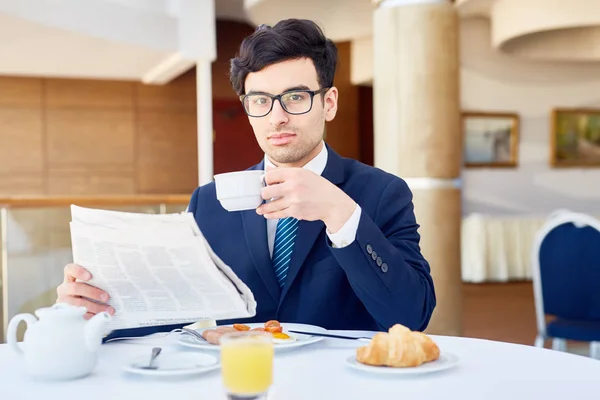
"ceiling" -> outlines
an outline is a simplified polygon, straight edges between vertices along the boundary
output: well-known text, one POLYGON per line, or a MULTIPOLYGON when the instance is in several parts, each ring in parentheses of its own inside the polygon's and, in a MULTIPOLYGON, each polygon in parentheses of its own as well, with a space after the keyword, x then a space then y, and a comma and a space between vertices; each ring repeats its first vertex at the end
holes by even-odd
MULTIPOLYGON (((203 2, 191 3, 180 0, 62 0, 0 0, 0 75, 89 78, 93 79, 134 80, 158 84, 166 82, 195 65, 196 58, 185 57, 177 33, 178 10, 195 3, 196 10, 201 10, 203 2), (88 25, 96 25, 88 30, 88 25)), ((491 47, 515 57, 548 60, 600 61, 600 14, 589 10, 600 10, 599 0, 572 0, 567 8, 563 0, 528 0, 527 8, 521 0, 456 0, 456 6, 462 18, 482 17, 490 20, 492 31, 491 47), (537 12, 545 6, 545 13, 537 12)), ((357 49, 363 44, 367 55, 372 53, 372 0, 215 0, 216 19, 260 23, 270 23, 291 16, 315 19, 326 28, 328 36, 337 41, 350 40, 357 49)), ((198 24, 188 22, 188 28, 202 26, 206 31, 212 28, 200 16, 198 24)), ((198 47, 198 41, 187 40, 187 44, 198 47)))
MULTIPOLYGON (((18 15, 2 11, 11 10, 13 0, 6 0, 5 4, 0 4, 0 54, 8 56, 0 57, 0 75, 82 78, 119 80, 142 80, 154 71, 160 70, 177 56, 177 48, 167 49, 158 46, 152 47, 137 43, 127 43, 80 32, 75 29, 62 29, 54 25, 37 22, 35 18, 22 18, 18 15)), ((168 2, 174 0, 105 0, 103 6, 134 7, 141 12, 153 13, 158 17, 168 18, 168 2)), ((215 0, 215 12, 217 19, 240 21, 247 21, 242 0, 215 0)), ((193 61, 188 60, 177 65, 175 75, 194 65, 193 61)), ((96 0, 96 4, 103 3, 96 0)))
POLYGON ((244 8, 244 0, 215 0, 215 13, 218 19, 239 21, 242 22, 247 22, 248 18, 247 14, 244 8))
POLYGON ((0 59, 0 75, 97 78, 108 79, 140 79, 145 73, 163 60, 169 53, 132 45, 115 42, 42 25, 19 18, 15 18, 0 14, 0 54, 9 55, 0 59))

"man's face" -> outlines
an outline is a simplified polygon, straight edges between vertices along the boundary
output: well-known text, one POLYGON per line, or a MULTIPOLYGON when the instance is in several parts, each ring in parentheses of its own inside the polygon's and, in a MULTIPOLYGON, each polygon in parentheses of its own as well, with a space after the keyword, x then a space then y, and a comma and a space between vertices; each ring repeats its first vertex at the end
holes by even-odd
MULTIPOLYGON (((273 163, 280 166, 301 167, 317 155, 321 148, 325 122, 333 119, 337 110, 337 88, 332 88, 323 95, 317 93, 313 98, 311 111, 300 115, 293 115, 285 111, 279 101, 274 100, 270 113, 262 117, 248 117, 259 145, 273 163)), ((311 90, 315 91, 320 89, 316 70, 311 59, 307 58, 290 60, 271 65, 260 71, 248 74, 245 83, 245 93, 250 94, 259 92, 263 94, 278 95, 284 92, 299 90, 311 90)), ((298 95, 287 95, 282 99, 290 111, 294 112, 294 108, 304 111, 303 105, 306 100, 303 96, 311 96, 298 91, 298 95)), ((252 106, 257 110, 264 106, 267 111, 271 104, 265 105, 266 97, 253 97, 252 106)))

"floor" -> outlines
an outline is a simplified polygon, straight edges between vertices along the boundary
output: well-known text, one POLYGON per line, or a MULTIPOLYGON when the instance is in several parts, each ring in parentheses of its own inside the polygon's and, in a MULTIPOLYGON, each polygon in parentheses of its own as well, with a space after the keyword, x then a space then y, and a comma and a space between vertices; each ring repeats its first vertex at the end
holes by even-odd
MULTIPOLYGON (((463 284, 464 308, 464 336, 528 345, 533 345, 537 333, 532 282, 509 282, 511 283, 463 284)), ((568 351, 578 354, 587 355, 589 347, 587 343, 568 342, 568 351)), ((545 347, 550 347, 552 343, 548 342, 545 347)))
POLYGON ((502 341, 521 344, 533 345, 536 335, 536 326, 533 290, 531 282, 487 284, 463 284, 464 308, 464 336, 502 341))

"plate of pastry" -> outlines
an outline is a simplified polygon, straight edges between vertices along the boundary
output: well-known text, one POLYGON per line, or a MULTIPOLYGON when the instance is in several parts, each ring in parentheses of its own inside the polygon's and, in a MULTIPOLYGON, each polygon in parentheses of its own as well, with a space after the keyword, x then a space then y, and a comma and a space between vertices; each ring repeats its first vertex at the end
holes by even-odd
POLYGON ((219 350, 219 341, 221 336, 228 332, 245 331, 255 331, 264 332, 272 336, 275 349, 284 349, 301 347, 321 341, 324 337, 305 334, 292 333, 289 331, 298 331, 320 333, 327 333, 326 329, 313 325, 293 323, 281 323, 278 321, 273 320, 263 323, 236 324, 211 327, 195 330, 202 336, 202 340, 190 334, 183 333, 179 339, 178 343, 184 346, 194 348, 206 350, 219 350))
POLYGON ((382 374, 423 374, 441 371, 454 367, 460 361, 456 355, 446 352, 442 353, 436 343, 428 336, 420 332, 412 331, 408 328, 397 323, 386 332, 380 332, 375 335, 369 344, 356 349, 356 354, 345 360, 349 367, 361 371, 382 374))

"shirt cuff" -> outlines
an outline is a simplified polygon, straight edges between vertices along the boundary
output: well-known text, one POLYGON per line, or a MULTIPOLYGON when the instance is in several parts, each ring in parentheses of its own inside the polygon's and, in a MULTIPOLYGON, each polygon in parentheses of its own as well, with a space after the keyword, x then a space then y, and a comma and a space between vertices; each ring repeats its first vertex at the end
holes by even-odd
POLYGON ((347 246, 353 243, 355 239, 360 219, 361 213, 361 207, 357 204, 353 213, 348 220, 338 232, 334 233, 330 233, 329 230, 325 230, 334 248, 342 248, 347 246))

